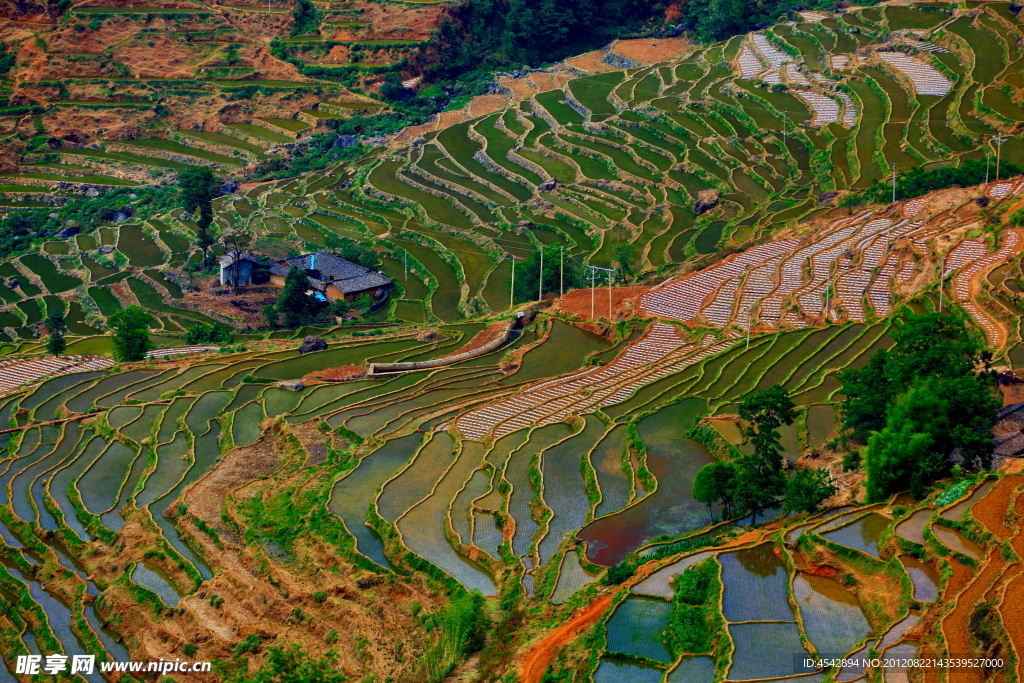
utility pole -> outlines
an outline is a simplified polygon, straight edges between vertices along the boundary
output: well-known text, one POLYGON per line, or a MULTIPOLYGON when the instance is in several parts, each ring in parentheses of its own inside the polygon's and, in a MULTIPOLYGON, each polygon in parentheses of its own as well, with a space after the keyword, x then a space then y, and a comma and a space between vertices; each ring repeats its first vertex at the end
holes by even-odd
POLYGON ((407 282, 408 278, 408 274, 407 257, 408 252, 403 249, 403 256, 404 274, 404 278, 407 282))
POLYGON ((591 281, 592 285, 591 288, 592 292, 591 303, 591 319, 595 318, 595 277, 596 271, 594 266, 589 266, 591 270, 591 281))
POLYGON ((1000 174, 1000 159, 1001 145, 1009 138, 996 136, 991 139, 997 144, 997 160, 995 181, 998 182, 1000 174))
POLYGON ((612 279, 613 271, 609 270, 608 273, 608 294, 609 298, 608 300, 609 310, 608 314, 609 318, 609 324, 611 324, 612 318, 612 279))
POLYGON ((541 246, 540 251, 540 267, 539 272, 538 295, 538 301, 543 300, 543 271, 544 253, 543 246, 541 246))
POLYGON ((896 162, 893 162, 893 204, 896 204, 896 162))
POLYGON ((510 309, 514 307, 514 288, 515 266, 515 258, 511 255, 512 265, 511 283, 510 292, 510 309))
POLYGON ((564 294, 564 247, 560 247, 560 299, 564 294))
POLYGON ((990 162, 989 145, 985 145, 986 168, 986 172, 985 181, 986 189, 989 182, 989 174, 990 162))

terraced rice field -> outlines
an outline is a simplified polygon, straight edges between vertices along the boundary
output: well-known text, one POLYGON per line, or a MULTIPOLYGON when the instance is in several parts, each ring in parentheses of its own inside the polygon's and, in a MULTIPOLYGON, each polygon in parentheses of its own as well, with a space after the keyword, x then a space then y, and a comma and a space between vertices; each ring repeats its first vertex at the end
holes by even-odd
MULTIPOLYGON (((254 585, 289 574, 313 556, 288 530, 307 521, 266 517, 284 496, 324 531, 316 566, 373 579, 351 595, 423 573, 451 592, 461 586, 494 597, 515 590, 566 620, 601 597, 590 676, 597 683, 620 681, 854 680, 864 672, 807 669, 802 658, 867 652, 959 652, 956 627, 972 617, 958 596, 1016 590, 1019 558, 984 533, 1016 519, 985 510, 1009 505, 999 482, 968 487, 950 500, 840 508, 741 534, 691 497, 692 478, 722 442, 743 449, 735 406, 752 391, 781 383, 802 412, 781 438, 791 460, 835 438, 840 373, 889 345, 888 327, 905 303, 924 311, 943 305, 960 307, 984 333, 997 363, 1012 362, 1021 333, 1011 276, 1024 247, 1020 230, 989 231, 983 219, 1017 205, 1024 193, 1020 178, 990 183, 986 213, 960 190, 853 212, 817 200, 826 191, 867 187, 890 167, 977 157, 983 134, 1020 103, 1009 64, 1020 23, 983 3, 973 15, 909 6, 854 10, 839 18, 805 11, 800 24, 775 26, 653 66, 566 78, 483 116, 468 116, 408 147, 381 148, 358 175, 333 170, 262 184, 216 200, 216 225, 249 224, 265 249, 298 249, 340 235, 376 248, 382 269, 400 285, 392 302, 358 325, 236 332, 237 348, 184 344, 184 330, 217 314, 182 308, 196 224, 178 211, 144 222, 105 225, 68 240, 44 239, 0 270, 16 287, 0 286, 5 356, 0 362, 0 417, 4 419, 0 532, 12 603, 39 606, 46 618, 11 613, 0 632, 74 651, 160 653, 156 632, 127 622, 124 646, 98 625, 107 603, 187 611, 196 641, 237 644, 243 637, 221 613, 276 634, 284 618, 307 630, 306 616, 351 596, 312 597, 297 615, 245 602, 254 585), (308 381, 327 368, 450 357, 488 325, 509 318, 512 273, 543 244, 576 267, 608 267, 638 288, 584 287, 539 310, 500 348, 449 365, 340 381, 308 381), (699 565, 712 568, 717 639, 706 648, 688 651, 671 635, 679 576, 699 565), (97 334, 106 316, 134 301, 156 314, 157 347, 139 364, 111 372, 110 338, 97 334), (59 307, 73 323, 69 356, 44 356, 37 325, 59 307), (607 566, 646 557, 634 581, 597 591, 607 566), (329 350, 300 356, 295 348, 307 333, 327 338, 329 350), (705 190, 718 190, 719 204, 698 217, 692 205, 705 190), (68 569, 60 588, 33 578, 60 564, 68 569), (661 551, 688 534, 704 535, 692 550, 661 551), (420 342, 418 325, 437 328, 445 339, 420 342), (305 377, 309 385, 294 391, 273 384, 305 377), (918 618, 940 626, 914 631, 918 618)), ((225 172, 308 129, 303 121, 274 117, 228 127, 233 133, 129 141, 108 150, 66 149, 67 156, 168 168, 209 161, 225 172)), ((399 671, 399 658, 388 654, 365 671, 399 671)), ((1022 162, 1020 148, 1007 144, 1003 158, 1022 162)), ((554 277, 540 294, 559 291, 554 277)))

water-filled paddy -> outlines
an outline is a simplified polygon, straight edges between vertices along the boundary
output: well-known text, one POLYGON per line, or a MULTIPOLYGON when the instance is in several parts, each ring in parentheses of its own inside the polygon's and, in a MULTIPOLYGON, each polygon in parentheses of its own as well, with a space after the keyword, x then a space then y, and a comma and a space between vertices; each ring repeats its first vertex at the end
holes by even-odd
POLYGON ((578 536, 586 542, 588 559, 603 566, 610 566, 647 541, 661 534, 674 535, 699 528, 710 522, 706 507, 691 499, 690 488, 693 478, 700 467, 714 459, 702 445, 682 439, 678 436, 695 422, 703 407, 703 402, 690 399, 664 408, 639 422, 638 431, 647 447, 647 467, 659 483, 655 492, 626 509, 593 522, 580 531, 578 536))
POLYGON ((941 543, 952 550, 956 551, 979 560, 985 556, 985 549, 976 543, 972 541, 958 531, 938 524, 933 524, 931 531, 941 543))
POLYGON ((930 508, 923 508, 914 512, 908 517, 897 524, 894 528, 894 533, 899 536, 909 541, 922 545, 926 542, 923 533, 933 512, 930 508))
POLYGON ((940 576, 934 569, 915 558, 906 556, 900 556, 900 560, 911 579, 913 586, 913 598, 923 603, 934 601, 938 596, 938 588, 940 581, 940 576))
POLYGON ((876 513, 870 513, 853 522, 835 530, 822 534, 829 540, 853 548, 859 549, 875 557, 879 557, 878 541, 891 522, 888 518, 876 513))
POLYGON ((793 593, 801 614, 805 630, 818 653, 823 656, 841 656, 847 654, 870 632, 871 628, 855 596, 845 587, 835 580, 823 577, 800 574, 793 581, 793 593))
POLYGON ((594 683, 660 683, 662 676, 661 670, 653 668, 640 666, 635 664, 608 658, 602 658, 594 676, 594 683))
POLYGON ((632 596, 619 604, 607 623, 608 652, 612 652, 644 657, 665 663, 672 661, 672 657, 663 641, 663 633, 668 625, 672 610, 672 604, 662 600, 632 596))
POLYGON ((796 623, 760 623, 759 622, 729 625, 729 633, 735 645, 732 662, 727 675, 729 680, 738 680, 782 677, 811 671, 801 666, 800 662, 807 654, 800 640, 796 623))
POLYGON ((541 467, 544 485, 544 503, 554 512, 554 517, 549 520, 547 533, 539 545, 540 564, 546 564, 564 539, 581 527, 590 508, 581 471, 581 459, 589 452, 604 433, 604 424, 595 416, 587 416, 584 429, 573 437, 545 451, 542 456, 541 467))
POLYGON ((173 584, 167 574, 156 566, 145 563, 139 563, 134 568, 131 575, 132 581, 158 595, 168 607, 177 607, 181 599, 181 594, 173 584))
POLYGON ((727 621, 736 622, 758 620, 772 620, 789 621, 794 619, 787 597, 788 575, 785 564, 775 553, 775 546, 771 543, 765 543, 749 549, 720 554, 718 559, 722 566, 722 582, 724 586, 723 603, 723 613, 727 621))

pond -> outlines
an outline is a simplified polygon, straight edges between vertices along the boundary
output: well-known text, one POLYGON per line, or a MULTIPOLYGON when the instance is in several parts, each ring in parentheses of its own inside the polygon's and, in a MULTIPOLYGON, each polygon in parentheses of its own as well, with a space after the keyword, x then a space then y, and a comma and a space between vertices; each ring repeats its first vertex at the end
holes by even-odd
POLYGON ((582 529, 577 536, 587 543, 587 556, 590 561, 603 566, 610 566, 623 559, 628 553, 661 534, 676 535, 697 529, 711 522, 706 507, 693 499, 690 490, 694 476, 703 465, 715 460, 704 446, 681 437, 696 421, 705 408, 703 402, 697 399, 688 399, 662 409, 639 422, 638 431, 647 448, 647 466, 659 483, 656 491, 624 510, 597 520, 582 529))

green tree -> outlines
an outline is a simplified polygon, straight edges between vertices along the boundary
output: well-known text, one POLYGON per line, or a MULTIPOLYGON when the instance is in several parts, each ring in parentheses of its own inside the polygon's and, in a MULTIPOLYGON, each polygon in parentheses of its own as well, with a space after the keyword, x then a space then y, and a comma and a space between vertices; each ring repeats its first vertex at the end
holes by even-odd
POLYGON ((267 304, 260 309, 269 327, 276 328, 279 323, 279 315, 278 310, 275 304, 267 304))
POLYGON ((297 643, 292 643, 289 647, 271 646, 267 649, 266 663, 252 672, 249 671, 248 660, 243 653, 236 653, 230 661, 214 660, 212 666, 213 671, 222 683, 344 683, 348 679, 338 668, 339 662, 337 654, 334 650, 329 650, 319 657, 308 653, 297 643))
POLYGON ((835 493, 837 487, 832 481, 828 471, 823 468, 814 469, 799 467, 786 483, 784 493, 784 511, 789 512, 799 512, 816 513, 823 502, 835 493))
POLYGON ((719 504, 723 506, 723 519, 731 518, 731 512, 734 501, 736 485, 736 469, 731 463, 719 462, 713 462, 705 465, 697 472, 691 488, 691 492, 694 499, 708 506, 709 514, 713 504, 719 504))
POLYGON ((115 359, 121 362, 130 362, 143 360, 153 345, 149 336, 149 327, 154 320, 149 312, 137 305, 132 305, 114 312, 107 320, 108 324, 112 330, 113 352, 115 359))
POLYGON ((233 258, 235 266, 232 270, 232 288, 237 293, 239 287, 240 267, 239 261, 242 255, 248 247, 252 240, 252 235, 246 229, 236 227, 229 230, 222 235, 222 242, 224 249, 224 254, 233 258))
POLYGON ((205 344, 231 344, 233 341, 233 331, 231 327, 223 323, 215 322, 208 325, 200 323, 192 327, 186 332, 184 340, 186 344, 192 345, 205 344))
POLYGON ((926 382, 902 395, 889 412, 885 427, 871 436, 868 444, 866 462, 867 476, 867 497, 870 502, 882 501, 894 492, 910 488, 917 496, 930 481, 948 468, 945 464, 946 455, 939 444, 942 433, 950 430, 948 402, 937 393, 934 382, 926 382))
POLYGON ((634 276, 634 272, 635 250, 632 244, 626 243, 622 243, 615 246, 615 259, 622 278, 629 280, 634 276))
POLYGON ((199 230, 196 236, 195 244, 202 252, 201 270, 205 270, 208 262, 208 249, 217 242, 210 233, 210 229, 212 224, 212 204, 202 204, 200 207, 200 214, 197 220, 199 230))
POLYGON ((842 419, 844 427, 851 430, 853 438, 865 441, 872 431, 880 430, 884 426, 887 407, 894 397, 894 387, 887 377, 886 370, 889 352, 885 349, 879 349, 863 368, 842 371, 837 375, 843 386, 843 394, 847 397, 842 406, 842 419))
POLYGON ((213 200, 218 196, 221 183, 214 175, 212 169, 208 166, 192 166, 179 172, 178 178, 179 200, 182 207, 189 212, 194 212, 196 208, 211 204, 213 200))
POLYGON ((48 352, 53 355, 61 355, 65 350, 67 345, 65 337, 67 330, 65 315, 63 311, 59 310, 54 310, 47 315, 46 324, 46 328, 49 334, 46 344, 48 352))
POLYGON ((321 305, 313 298, 307 294, 309 287, 309 280, 305 272, 293 265, 286 276, 284 287, 275 306, 284 327, 289 328, 298 327, 317 315, 320 311, 321 305))
POLYGON ((753 453, 738 459, 735 491, 734 495, 739 507, 751 514, 752 524, 756 524, 758 514, 764 510, 777 508, 785 485, 785 477, 782 471, 782 450, 780 444, 779 427, 793 423, 795 407, 786 391, 780 385, 774 385, 746 397, 739 407, 739 416, 748 423, 743 435, 753 445, 753 453))

